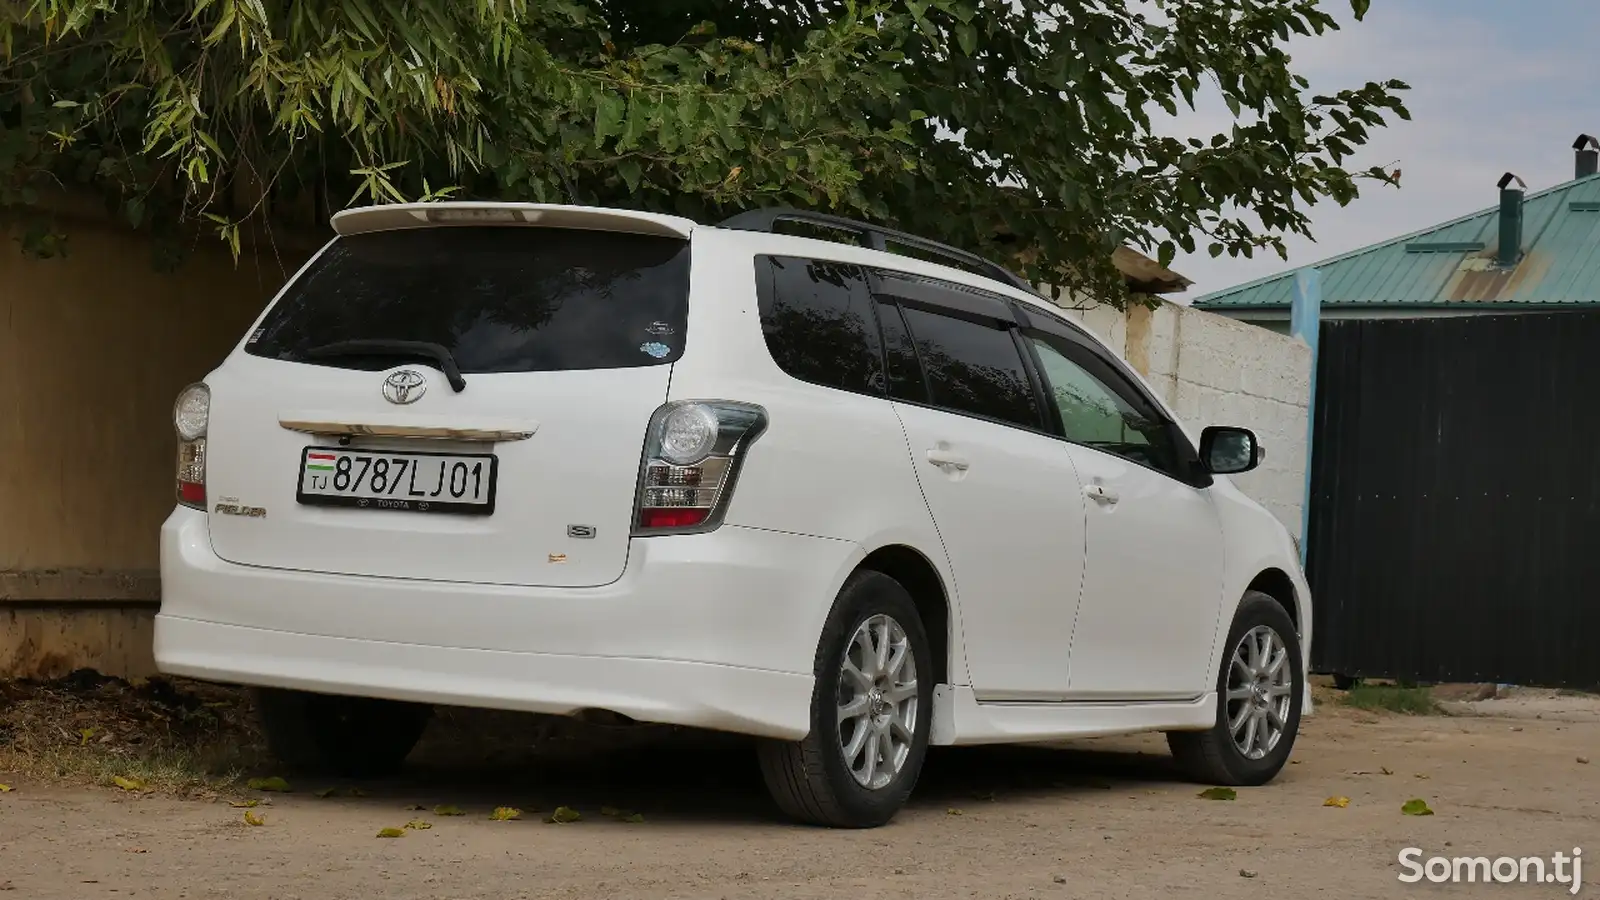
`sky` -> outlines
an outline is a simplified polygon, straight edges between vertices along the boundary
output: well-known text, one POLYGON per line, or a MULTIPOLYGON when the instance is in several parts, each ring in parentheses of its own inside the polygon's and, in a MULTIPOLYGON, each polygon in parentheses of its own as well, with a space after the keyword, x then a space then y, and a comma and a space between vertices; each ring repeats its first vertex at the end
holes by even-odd
MULTIPOLYGON (((1354 22, 1347 0, 1323 0, 1344 25, 1342 31, 1290 43, 1295 66, 1319 93, 1397 77, 1412 87, 1403 96, 1413 118, 1381 130, 1346 166, 1363 169, 1375 165, 1401 169, 1400 189, 1363 181, 1362 196, 1344 209, 1329 200, 1310 211, 1315 241, 1291 238, 1287 263, 1270 251, 1253 259, 1211 258, 1205 253, 1178 256, 1171 268, 1196 282, 1182 297, 1189 299, 1263 276, 1279 273, 1494 206, 1498 203, 1497 179, 1508 170, 1522 177, 1530 193, 1573 178, 1572 141, 1581 133, 1600 134, 1600 0, 1374 0, 1364 21, 1354 22)), ((1175 131, 1208 135, 1228 128, 1229 114, 1219 101, 1204 103, 1176 123, 1175 131)))

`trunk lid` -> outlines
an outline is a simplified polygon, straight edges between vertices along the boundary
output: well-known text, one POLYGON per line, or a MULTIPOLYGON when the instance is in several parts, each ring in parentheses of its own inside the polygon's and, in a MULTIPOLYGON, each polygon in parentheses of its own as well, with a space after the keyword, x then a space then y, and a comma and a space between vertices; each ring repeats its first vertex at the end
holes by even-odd
POLYGON ((498 584, 585 587, 616 581, 626 565, 644 433, 651 414, 666 399, 672 363, 681 355, 687 318, 689 242, 681 237, 599 230, 516 226, 454 226, 348 234, 335 241, 287 288, 245 343, 208 381, 212 394, 206 461, 212 543, 220 558, 241 564, 330 573, 498 584), (451 363, 459 367, 461 391, 452 388, 451 363))

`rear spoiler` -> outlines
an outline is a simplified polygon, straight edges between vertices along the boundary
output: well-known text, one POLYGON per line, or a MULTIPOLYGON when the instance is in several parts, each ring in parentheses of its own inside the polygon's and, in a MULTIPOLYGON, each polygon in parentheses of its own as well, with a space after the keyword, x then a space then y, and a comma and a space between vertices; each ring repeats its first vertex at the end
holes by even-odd
POLYGON ((553 204, 482 202, 440 202, 367 206, 340 211, 330 218, 332 226, 339 236, 413 228, 479 225, 528 226, 595 230, 683 238, 688 239, 697 225, 694 221, 681 217, 614 209, 553 204))

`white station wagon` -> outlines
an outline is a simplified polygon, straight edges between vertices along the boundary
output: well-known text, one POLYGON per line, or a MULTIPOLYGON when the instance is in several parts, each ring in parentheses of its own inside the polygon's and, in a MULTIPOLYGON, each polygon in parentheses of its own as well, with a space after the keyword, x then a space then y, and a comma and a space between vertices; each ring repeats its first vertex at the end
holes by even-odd
POLYGON ((1008 270, 951 247, 861 223, 789 210, 749 212, 712 228, 672 216, 560 205, 444 203, 351 209, 332 218, 337 236, 297 273, 220 366, 176 400, 178 506, 161 531, 163 595, 154 648, 163 672, 255 687, 271 748, 286 763, 356 774, 398 767, 419 739, 434 703, 700 727, 758 736, 761 767, 778 806, 791 817, 831 827, 886 824, 911 794, 930 745, 1005 743, 1160 730, 1197 780, 1234 786, 1267 783, 1286 764, 1304 707, 1311 599, 1290 534, 1227 480, 1262 458, 1253 433, 1233 426, 1187 431, 1131 368, 1008 270))

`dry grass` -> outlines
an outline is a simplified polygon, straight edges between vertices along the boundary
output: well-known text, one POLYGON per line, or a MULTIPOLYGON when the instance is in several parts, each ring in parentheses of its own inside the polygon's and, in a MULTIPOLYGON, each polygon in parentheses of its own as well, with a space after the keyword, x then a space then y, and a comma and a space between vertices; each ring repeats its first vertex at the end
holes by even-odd
POLYGON ((84 671, 56 681, 0 683, 0 771, 25 779, 113 785, 118 777, 152 790, 182 794, 204 794, 222 790, 267 760, 246 691, 192 682, 157 679, 134 684, 84 671))

